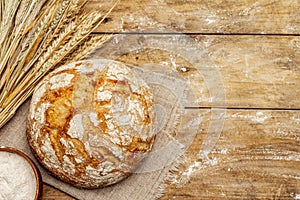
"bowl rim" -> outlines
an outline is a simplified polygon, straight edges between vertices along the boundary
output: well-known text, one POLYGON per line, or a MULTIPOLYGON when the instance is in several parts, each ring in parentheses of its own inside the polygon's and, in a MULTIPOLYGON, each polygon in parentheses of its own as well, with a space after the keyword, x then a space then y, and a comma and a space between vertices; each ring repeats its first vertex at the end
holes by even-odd
POLYGON ((14 153, 20 156, 25 159, 30 166, 34 173, 36 182, 36 188, 34 200, 36 200, 40 199, 42 195, 43 187, 42 177, 40 172, 38 168, 35 163, 34 163, 30 157, 23 152, 17 149, 11 147, 1 146, 0 147, 0 151, 8 152, 10 153, 14 153))

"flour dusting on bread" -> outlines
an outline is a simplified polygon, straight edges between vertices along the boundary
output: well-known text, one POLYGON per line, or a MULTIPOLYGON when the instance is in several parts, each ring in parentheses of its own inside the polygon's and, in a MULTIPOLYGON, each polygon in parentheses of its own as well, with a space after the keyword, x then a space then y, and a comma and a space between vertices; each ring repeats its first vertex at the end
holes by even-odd
POLYGON ((153 125, 154 126, 155 113, 153 96, 147 84, 124 64, 110 60, 98 59, 99 60, 80 61, 61 67, 48 75, 37 87, 33 95, 30 109, 27 135, 29 143, 38 160, 54 175, 64 181, 78 187, 89 188, 98 188, 113 184, 129 176, 138 166, 151 149, 155 137, 153 125))

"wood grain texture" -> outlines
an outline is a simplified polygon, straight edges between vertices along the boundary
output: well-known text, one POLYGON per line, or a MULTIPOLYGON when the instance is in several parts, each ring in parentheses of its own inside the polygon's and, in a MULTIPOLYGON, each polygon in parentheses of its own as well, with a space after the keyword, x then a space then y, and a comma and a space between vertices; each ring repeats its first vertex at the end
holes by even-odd
MULTIPOLYGON (((200 125, 201 128, 187 152, 187 156, 180 167, 174 179, 170 180, 166 193, 161 199, 165 200, 170 199, 185 199, 189 200, 210 199, 240 199, 244 198, 249 199, 295 199, 296 195, 300 194, 300 183, 299 179, 300 161, 300 147, 299 143, 300 137, 300 111, 291 111, 231 110, 227 110, 224 119, 225 121, 224 126, 215 146, 211 150, 206 159, 200 158, 201 151, 203 143, 207 136, 207 132, 211 119, 211 113, 207 110, 201 110, 203 119, 200 125)), ((45 186, 43 200, 58 199, 73 199, 64 194, 48 186, 45 186)))
MULTIPOLYGON (((300 193, 298 176, 299 166, 300 111, 294 110, 287 111, 273 110, 277 109, 286 109, 299 108, 299 87, 300 81, 299 77, 298 41, 298 37, 266 36, 204 36, 194 35, 192 36, 207 54, 220 73, 226 90, 226 105, 229 109, 227 110, 223 130, 216 145, 209 156, 211 160, 200 161, 199 155, 203 141, 207 135, 208 125, 211 121, 211 116, 208 112, 202 119, 201 128, 189 150, 187 159, 181 167, 176 180, 171 181, 165 195, 162 199, 197 199, 248 198, 293 199, 295 195, 300 193), (192 166, 195 162, 204 163, 202 168, 192 166), (263 108, 268 108, 271 110, 251 110, 256 107, 263 108), (189 172, 189 168, 194 172, 187 176, 184 172, 189 172), (237 107, 243 108, 240 110, 230 110, 237 107)), ((200 97, 199 106, 210 106, 210 94, 205 85, 204 78, 193 70, 193 65, 180 56, 171 55, 165 51, 157 49, 147 49, 125 53, 122 48, 118 48, 123 54, 114 50, 114 41, 104 46, 102 50, 97 53, 101 55, 105 53, 111 58, 133 65, 139 66, 149 63, 164 63, 163 67, 179 70, 175 66, 184 66, 189 70, 181 74, 189 80, 194 89, 203 88, 202 93, 198 92, 196 97, 200 97)), ((133 35, 130 37, 136 37, 133 41, 151 41, 144 35, 133 35)), ((163 43, 168 36, 155 36, 157 40, 163 43)))
POLYGON ((300 108, 300 101, 299 97, 300 89, 300 67, 300 41, 299 37, 265 36, 201 36, 197 35, 183 36, 182 44, 179 44, 184 48, 192 48, 187 50, 188 54, 198 57, 196 62, 192 63, 189 58, 183 55, 182 49, 173 50, 172 45, 176 46, 177 36, 167 35, 146 35, 130 34, 132 35, 121 36, 122 41, 118 39, 117 45, 114 39, 97 52, 97 56, 115 59, 134 66, 142 66, 150 63, 160 65, 163 67, 176 69, 183 76, 188 79, 193 90, 198 97, 197 101, 200 106, 212 106, 212 102, 215 98, 212 93, 213 88, 209 88, 209 80, 220 79, 220 84, 218 87, 224 90, 226 94, 225 101, 219 103, 223 106, 227 107, 256 108, 288 108, 293 109, 300 108), (171 52, 166 49, 160 49, 154 48, 154 42, 164 44, 161 46, 170 46, 171 52), (188 72, 181 72, 180 67, 185 67, 188 72), (192 44, 188 44, 187 40, 195 42, 192 44), (137 48, 129 50, 129 46, 137 48), (153 49, 148 47, 153 45, 153 49), (207 72, 210 70, 215 70, 212 72, 207 72))
POLYGON ((208 115, 201 125, 202 129, 198 134, 189 149, 184 164, 180 167, 176 178, 170 181, 170 185, 165 196, 160 199, 185 199, 189 200, 204 199, 298 199, 300 192, 300 184, 299 177, 300 163, 299 146, 300 132, 300 112, 290 111, 232 110, 227 110, 226 114, 224 127, 220 136, 216 144, 206 158, 202 159, 199 156, 202 145, 207 133, 207 126, 205 125, 210 120, 208 115))
MULTIPOLYGON (((213 121, 210 109, 202 109, 198 111, 203 113, 199 131, 188 150, 187 155, 173 179, 168 182, 168 186, 161 200, 174 199, 198 200, 203 199, 300 199, 299 165, 300 157, 300 112, 299 108, 300 62, 299 58, 300 48, 300 5, 298 0, 275 1, 271 0, 243 0, 239 1, 227 0, 210 0, 206 1, 190 0, 150 0, 135 0, 121 1, 105 21, 103 25, 96 30, 96 34, 100 32, 131 33, 123 35, 132 39, 127 41, 128 46, 121 45, 120 41, 114 39, 106 44, 97 52, 98 56, 110 58, 138 66, 153 63, 178 70, 190 83, 195 92, 199 106, 208 107, 212 106, 213 96, 205 80, 205 68, 199 71, 195 69, 195 63, 191 63, 186 57, 177 53, 155 48, 145 48, 149 45, 148 41, 167 44, 173 36, 176 44, 176 36, 168 33, 180 32, 187 33, 201 51, 190 53, 195 54, 199 53, 200 63, 209 62, 220 75, 226 95, 225 101, 219 103, 228 108, 225 115, 217 120, 224 120, 222 131, 218 136, 207 157, 200 156, 208 136, 208 129, 213 121), (125 49, 129 47, 147 46, 136 51, 125 49), (186 68, 187 72, 180 71, 182 67, 186 68), (153 32, 158 34, 153 35, 145 34, 153 32), (136 32, 140 34, 131 34, 136 32)), ((43 199, 63 199, 68 200, 73 198, 49 186, 45 186, 43 199)), ((90 0, 86 6, 86 10, 96 9, 107 10, 112 5, 112 1, 96 0, 90 0)))
MULTIPOLYGON (((299 34, 300 30, 300 12, 299 14, 300 5, 298 0, 282 0, 278 1, 270 0, 243 0, 239 1, 231 0, 210 0, 206 1, 200 0, 142 0, 123 0, 118 4, 114 10, 109 16, 106 24, 98 28, 97 31, 102 32, 119 32, 123 31, 128 32, 169 32, 161 28, 171 29, 179 32, 192 33, 221 33, 258 34, 299 34)), ((89 0, 85 10, 98 9, 101 11, 108 10, 113 1, 95 0, 89 0)))
POLYGON ((76 199, 72 197, 63 192, 62 192, 59 190, 58 190, 47 184, 44 184, 43 189, 43 194, 41 200, 72 200, 76 199))

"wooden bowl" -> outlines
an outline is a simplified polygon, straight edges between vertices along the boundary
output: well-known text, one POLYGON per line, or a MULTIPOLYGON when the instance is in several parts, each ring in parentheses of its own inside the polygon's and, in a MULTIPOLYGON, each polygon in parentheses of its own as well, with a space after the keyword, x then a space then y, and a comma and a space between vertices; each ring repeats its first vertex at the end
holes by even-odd
POLYGON ((43 189, 43 185, 42 178, 40 172, 37 167, 31 159, 24 153, 16 149, 10 147, 6 147, 0 146, 0 152, 6 152, 11 153, 17 155, 21 157, 30 165, 35 177, 36 185, 36 189, 35 193, 34 200, 37 200, 41 198, 43 189))

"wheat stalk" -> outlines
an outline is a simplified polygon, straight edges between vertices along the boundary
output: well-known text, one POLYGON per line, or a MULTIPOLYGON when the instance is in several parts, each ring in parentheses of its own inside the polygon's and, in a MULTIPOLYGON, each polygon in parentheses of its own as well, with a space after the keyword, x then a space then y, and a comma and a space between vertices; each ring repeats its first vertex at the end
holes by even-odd
POLYGON ((51 1, 43 0, 0 0, 0 101, 0 128, 6 124, 23 102, 31 96, 35 87, 42 78, 51 70, 62 64, 85 58, 96 48, 110 38, 110 35, 92 36, 90 35, 103 21, 120 0, 118 0, 113 4, 111 9, 103 16, 96 12, 84 13, 83 8, 88 0, 55 0, 51 1))
POLYGON ((88 59, 91 53, 97 48, 101 47, 101 46, 104 42, 109 40, 113 35, 112 34, 109 34, 105 35, 92 35, 87 38, 83 41, 81 43, 79 47, 77 48, 62 60, 62 63, 66 64, 67 63, 73 62, 79 60, 88 59))

